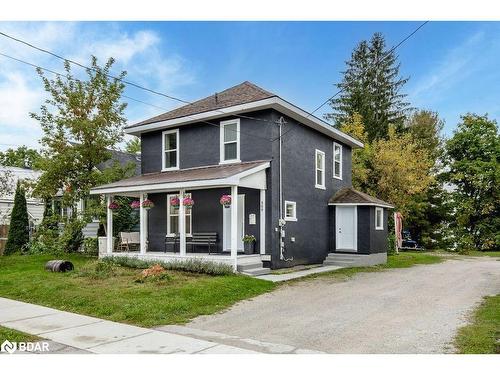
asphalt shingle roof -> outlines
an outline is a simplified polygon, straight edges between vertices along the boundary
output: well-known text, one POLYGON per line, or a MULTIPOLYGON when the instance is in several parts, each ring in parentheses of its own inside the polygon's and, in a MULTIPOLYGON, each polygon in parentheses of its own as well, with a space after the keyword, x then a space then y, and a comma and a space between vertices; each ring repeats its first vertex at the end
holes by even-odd
POLYGON ((178 118, 229 107, 265 99, 278 96, 267 91, 250 82, 246 81, 242 83, 215 94, 165 113, 128 126, 125 128, 133 128, 138 126, 178 118))
POLYGON ((356 190, 350 187, 347 187, 340 190, 333 196, 329 199, 329 204, 349 203, 356 204, 371 204, 380 205, 393 207, 393 205, 377 198, 371 196, 365 193, 356 190))

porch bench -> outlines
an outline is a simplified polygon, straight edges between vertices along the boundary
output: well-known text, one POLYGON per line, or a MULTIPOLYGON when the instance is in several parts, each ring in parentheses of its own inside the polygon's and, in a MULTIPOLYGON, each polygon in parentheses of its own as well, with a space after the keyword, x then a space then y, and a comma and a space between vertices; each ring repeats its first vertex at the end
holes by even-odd
MULTIPOLYGON (((213 247, 217 244, 218 240, 218 236, 216 232, 208 232, 206 233, 193 233, 192 236, 186 236, 186 245, 191 245, 191 252, 195 252, 197 246, 208 246, 208 254, 210 254, 213 247)), ((176 245, 179 249, 180 241, 180 235, 174 236, 166 236, 165 241, 165 252, 167 252, 167 247, 169 244, 173 245, 173 252, 176 253, 176 245)))

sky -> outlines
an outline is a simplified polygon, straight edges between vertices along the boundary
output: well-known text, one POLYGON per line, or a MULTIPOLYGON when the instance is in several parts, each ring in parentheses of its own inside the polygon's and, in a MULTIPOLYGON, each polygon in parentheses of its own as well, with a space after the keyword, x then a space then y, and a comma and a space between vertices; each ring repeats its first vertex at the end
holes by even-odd
MULTIPOLYGON (((112 73, 127 71, 127 80, 188 101, 196 100, 248 80, 282 97, 307 111, 312 111, 337 91, 335 85, 341 80, 346 61, 359 41, 370 38, 374 32, 382 32, 389 47, 396 45, 422 22, 295 22, 0 22, 0 31, 84 64, 89 65, 91 55, 95 55, 103 63, 110 55, 117 60, 112 73)), ((460 115, 470 112, 486 114, 498 120, 500 116, 500 22, 430 22, 397 49, 401 76, 410 78, 403 90, 413 107, 436 111, 445 122, 444 135, 450 137, 460 120, 460 115)), ((29 116, 29 112, 37 112, 46 96, 40 78, 33 68, 0 56, 0 150, 21 145, 37 147, 42 133, 39 124, 29 116)), ((178 102, 128 86, 124 94, 145 103, 124 99, 128 104, 126 114, 129 124, 180 106, 178 102)), ((63 73, 62 61, 6 38, 0 35, 0 52, 63 73)), ((80 77, 86 76, 81 68, 73 67, 75 74, 80 77)), ((325 106, 315 114, 319 117, 330 110, 325 106)))

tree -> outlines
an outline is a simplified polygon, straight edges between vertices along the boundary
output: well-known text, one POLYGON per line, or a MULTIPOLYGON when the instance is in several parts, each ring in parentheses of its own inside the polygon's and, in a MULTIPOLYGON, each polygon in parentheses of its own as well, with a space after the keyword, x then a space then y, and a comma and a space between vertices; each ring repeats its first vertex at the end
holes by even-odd
POLYGON ((126 142, 125 151, 132 154, 136 154, 141 152, 141 143, 140 138, 135 137, 126 142))
POLYGON ((17 185, 14 201, 14 205, 12 210, 7 242, 3 254, 8 255, 21 251, 29 242, 29 222, 26 199, 24 189, 19 182, 17 185))
POLYGON ((21 146, 16 149, 9 148, 4 152, 0 152, 0 165, 22 168, 31 169, 37 169, 37 164, 40 159, 40 155, 37 150, 29 148, 25 146, 21 146))
POLYGON ((446 165, 448 169, 445 174, 447 181, 453 186, 452 197, 455 209, 454 220, 452 227, 460 249, 466 251, 473 249, 482 250, 500 250, 500 167, 499 163, 500 155, 500 142, 498 128, 496 121, 488 119, 487 115, 465 114, 451 138, 446 143, 446 165))
POLYGON ((407 113, 411 108, 405 100, 406 95, 400 92, 408 79, 400 77, 399 72, 400 65, 397 61, 397 56, 393 50, 387 50, 382 33, 375 33, 369 42, 364 40, 360 42, 353 52, 350 60, 346 62, 348 68, 343 73, 344 77, 341 83, 337 84, 338 89, 342 90, 339 96, 331 100, 330 104, 334 112, 325 116, 328 120, 334 120, 335 126, 339 127, 357 113, 362 116, 367 136, 369 141, 387 137, 390 124, 394 125, 398 131, 402 129, 407 113))
POLYGON ((437 164, 443 153, 443 139, 441 135, 444 126, 444 122, 439 117, 438 113, 428 110, 419 110, 412 113, 406 124, 406 128, 409 132, 416 143, 421 149, 427 150, 428 154, 435 162, 437 164))
POLYGON ((125 76, 125 72, 120 73, 117 79, 109 79, 109 71, 114 62, 111 57, 103 67, 98 66, 96 57, 92 57, 91 68, 86 70, 87 80, 76 79, 72 74, 70 64, 65 62, 66 75, 64 79, 59 76, 53 80, 45 77, 43 71, 38 70, 49 97, 40 109, 40 113, 34 113, 30 115, 40 123, 43 133, 41 143, 43 147, 40 168, 43 172, 35 188, 35 193, 43 198, 52 197, 63 188, 63 201, 66 206, 73 206, 78 200, 87 196, 91 187, 107 182, 104 174, 97 170, 97 165, 111 158, 109 150, 123 139, 122 127, 125 123, 124 112, 126 105, 120 99, 124 86, 120 79, 125 76))

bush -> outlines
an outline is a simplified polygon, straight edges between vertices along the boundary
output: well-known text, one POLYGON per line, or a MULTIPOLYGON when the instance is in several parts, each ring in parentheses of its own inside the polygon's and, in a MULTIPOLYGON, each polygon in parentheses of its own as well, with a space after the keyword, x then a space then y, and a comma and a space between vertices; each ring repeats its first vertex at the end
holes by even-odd
POLYGON ((98 255, 98 238, 85 238, 83 242, 83 248, 82 246, 83 252, 84 254, 93 256, 98 255))
POLYGON ((135 258, 123 257, 109 257, 104 259, 104 261, 131 268, 145 269, 157 264, 168 270, 177 270, 187 272, 220 276, 221 275, 228 275, 233 274, 233 269, 231 265, 217 263, 215 262, 201 260, 196 258, 188 259, 182 261, 178 260, 170 262, 165 262, 154 260, 143 260, 135 258))
POLYGON ((22 251, 28 246, 29 240, 29 222, 26 199, 24 190, 18 182, 15 194, 14 202, 14 206, 12 210, 7 242, 6 243, 4 251, 4 255, 7 255, 22 251))
POLYGON ((78 251, 81 245, 83 244, 84 238, 82 230, 86 225, 85 221, 78 219, 72 219, 66 223, 63 231, 60 236, 59 241, 59 245, 63 252, 74 252, 78 251))
POLYGON ((389 255, 394 254, 396 253, 395 249, 396 243, 395 233, 390 233, 387 238, 387 252, 389 255))

